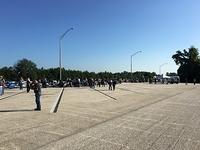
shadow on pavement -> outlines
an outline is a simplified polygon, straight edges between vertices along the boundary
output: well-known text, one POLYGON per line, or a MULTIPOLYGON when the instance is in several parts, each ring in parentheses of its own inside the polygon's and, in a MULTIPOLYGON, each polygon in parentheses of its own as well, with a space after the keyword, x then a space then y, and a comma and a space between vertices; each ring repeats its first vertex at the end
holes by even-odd
POLYGON ((23 92, 16 93, 2 98, 0 98, 0 100, 3 100, 14 96, 27 92, 25 91, 21 91, 23 92))
POLYGON ((102 89, 97 89, 95 90, 102 91, 110 91, 112 90, 104 89, 106 90, 102 89))
POLYGON ((0 110, 0 114, 2 112, 23 112, 30 111, 34 111, 34 109, 20 109, 16 110, 0 110))
POLYGON ((117 99, 109 95, 102 92, 101 91, 94 88, 92 88, 93 90, 98 92, 114 100, 118 100, 117 99))

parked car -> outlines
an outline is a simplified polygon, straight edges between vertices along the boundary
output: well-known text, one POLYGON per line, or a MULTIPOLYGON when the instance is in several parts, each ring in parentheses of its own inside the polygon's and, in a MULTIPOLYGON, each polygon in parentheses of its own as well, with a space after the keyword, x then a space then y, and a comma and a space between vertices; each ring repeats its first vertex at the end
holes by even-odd
POLYGON ((15 81, 7 81, 6 83, 6 87, 10 89, 17 88, 19 87, 18 83, 15 81))
POLYGON ((178 76, 170 76, 169 83, 173 84, 174 83, 178 84, 180 81, 180 77, 178 76))

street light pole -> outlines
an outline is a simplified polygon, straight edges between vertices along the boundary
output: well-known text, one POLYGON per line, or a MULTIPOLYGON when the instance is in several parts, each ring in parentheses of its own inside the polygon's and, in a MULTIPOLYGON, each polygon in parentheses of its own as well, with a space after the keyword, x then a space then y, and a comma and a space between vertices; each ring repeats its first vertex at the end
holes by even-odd
POLYGON ((70 28, 67 30, 60 36, 59 41, 59 60, 60 74, 60 81, 62 81, 62 53, 61 42, 65 35, 71 30, 73 30, 73 28, 70 28))
POLYGON ((161 76, 161 67, 165 65, 167 65, 167 63, 164 63, 160 65, 159 68, 159 73, 161 76))
POLYGON ((132 57, 141 52, 143 51, 139 51, 135 52, 135 53, 131 55, 131 67, 130 65, 131 75, 132 73, 132 57))

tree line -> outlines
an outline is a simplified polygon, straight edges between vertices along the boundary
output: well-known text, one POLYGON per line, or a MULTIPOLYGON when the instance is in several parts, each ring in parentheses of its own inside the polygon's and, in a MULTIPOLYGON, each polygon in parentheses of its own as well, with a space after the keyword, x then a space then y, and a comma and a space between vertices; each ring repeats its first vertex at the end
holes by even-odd
MULTIPOLYGON (((18 60, 17 63, 12 66, 8 67, 4 67, 0 68, 0 76, 2 76, 7 80, 14 81, 18 81, 21 77, 25 79, 30 78, 32 79, 30 80, 38 79, 42 79, 46 78, 49 81, 55 80, 59 80, 59 68, 47 68, 49 69, 42 68, 38 68, 36 64, 30 60, 23 58, 25 59, 18 60)), ((177 73, 180 77, 180 81, 184 83, 187 79, 187 82, 193 82, 194 78, 198 83, 200 80, 200 59, 198 49, 193 46, 192 46, 187 50, 185 49, 181 51, 182 50, 177 50, 175 54, 171 57, 179 67, 177 71, 177 73)), ((140 72, 138 71, 133 73, 125 71, 123 72, 115 73, 104 71, 106 72, 97 72, 99 73, 85 71, 73 70, 67 70, 64 68, 62 68, 62 74, 63 80, 72 79, 76 79, 78 78, 83 79, 90 78, 97 79, 101 78, 102 79, 106 79, 127 80, 135 82, 145 82, 150 80, 157 74, 154 72, 140 72)), ((176 73, 167 73, 168 76, 176 75, 176 73)))
MULTIPOLYGON (((18 61, 17 62, 17 63, 12 66, 8 67, 4 67, 0 68, 0 76, 3 76, 6 80, 11 81, 18 81, 21 77, 24 79, 30 78, 31 80, 38 79, 42 79, 46 78, 48 81, 59 80, 59 78, 60 68, 47 68, 49 69, 41 68, 37 68, 36 64, 30 60, 24 58, 18 61)), ((153 72, 138 72, 131 73, 126 71, 117 73, 107 72, 108 71, 102 72, 97 72, 99 73, 85 71, 73 70, 67 70, 64 68, 62 68, 62 76, 63 80, 80 78, 81 79, 91 78, 96 79, 105 79, 127 80, 135 82, 145 82, 152 78, 157 74, 153 72)))

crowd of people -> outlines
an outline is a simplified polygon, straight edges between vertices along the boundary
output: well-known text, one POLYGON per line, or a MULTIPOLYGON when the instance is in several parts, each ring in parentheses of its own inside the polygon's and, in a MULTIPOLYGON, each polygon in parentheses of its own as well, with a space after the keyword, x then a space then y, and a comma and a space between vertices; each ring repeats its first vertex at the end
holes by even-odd
MULTIPOLYGON (((28 77, 26 81, 21 77, 19 81, 18 80, 18 85, 20 90, 23 90, 24 87, 26 87, 26 92, 29 93, 31 89, 34 91, 35 95, 35 99, 36 107, 34 110, 36 111, 40 111, 41 109, 40 96, 41 98, 41 88, 45 88, 49 86, 56 87, 77 87, 88 86, 91 88, 95 88, 95 86, 100 87, 105 87, 105 85, 108 85, 108 90, 115 90, 115 87, 118 82, 121 83, 120 81, 114 80, 108 79, 110 80, 98 79, 89 78, 87 79, 79 79, 79 78, 71 80, 72 79, 67 79, 66 81, 58 82, 48 82, 46 78, 45 78, 42 80, 35 80, 31 81, 28 77), (26 83, 25 85, 23 84, 26 83)), ((0 76, 0 86, 1 90, 0 95, 3 95, 4 93, 4 88, 6 87, 6 83, 2 76, 0 76)))
POLYGON ((68 79, 62 83, 62 86, 69 87, 80 87, 89 86, 91 88, 95 88, 95 86, 100 87, 105 87, 105 85, 108 85, 108 90, 115 90, 115 87, 117 83, 122 83, 120 82, 122 81, 118 80, 113 79, 115 80, 110 79, 104 80, 106 79, 92 79, 94 78, 82 79, 79 78, 75 79, 68 79))
MULTIPOLYGON (((96 87, 105 87, 107 84, 108 86, 108 90, 113 90, 114 92, 117 83, 121 83, 121 80, 111 79, 95 79, 91 78, 81 79, 80 78, 72 79, 68 78, 66 81, 58 82, 55 80, 51 82, 48 82, 46 78, 45 78, 41 80, 35 80, 31 81, 30 78, 27 78, 25 82, 22 76, 18 82, 18 86, 20 90, 24 90, 22 89, 26 87, 26 92, 29 93, 31 89, 32 90, 33 90, 35 94, 35 100, 36 106, 35 110, 38 111, 42 110, 41 109, 40 96, 41 98, 41 88, 52 87, 85 87, 87 86, 94 89, 96 87), (25 85, 23 84, 26 83, 25 85)), ((4 93, 4 88, 6 87, 6 83, 4 78, 2 77, 4 76, 0 76, 0 95, 3 95, 4 93)), ((157 80, 155 78, 154 81, 156 85, 157 80)), ((196 79, 194 79, 194 86, 196 83, 196 79)), ((185 82, 187 86, 187 78, 185 81, 185 82)), ((152 81, 149 81, 149 83, 152 83, 152 81)))

